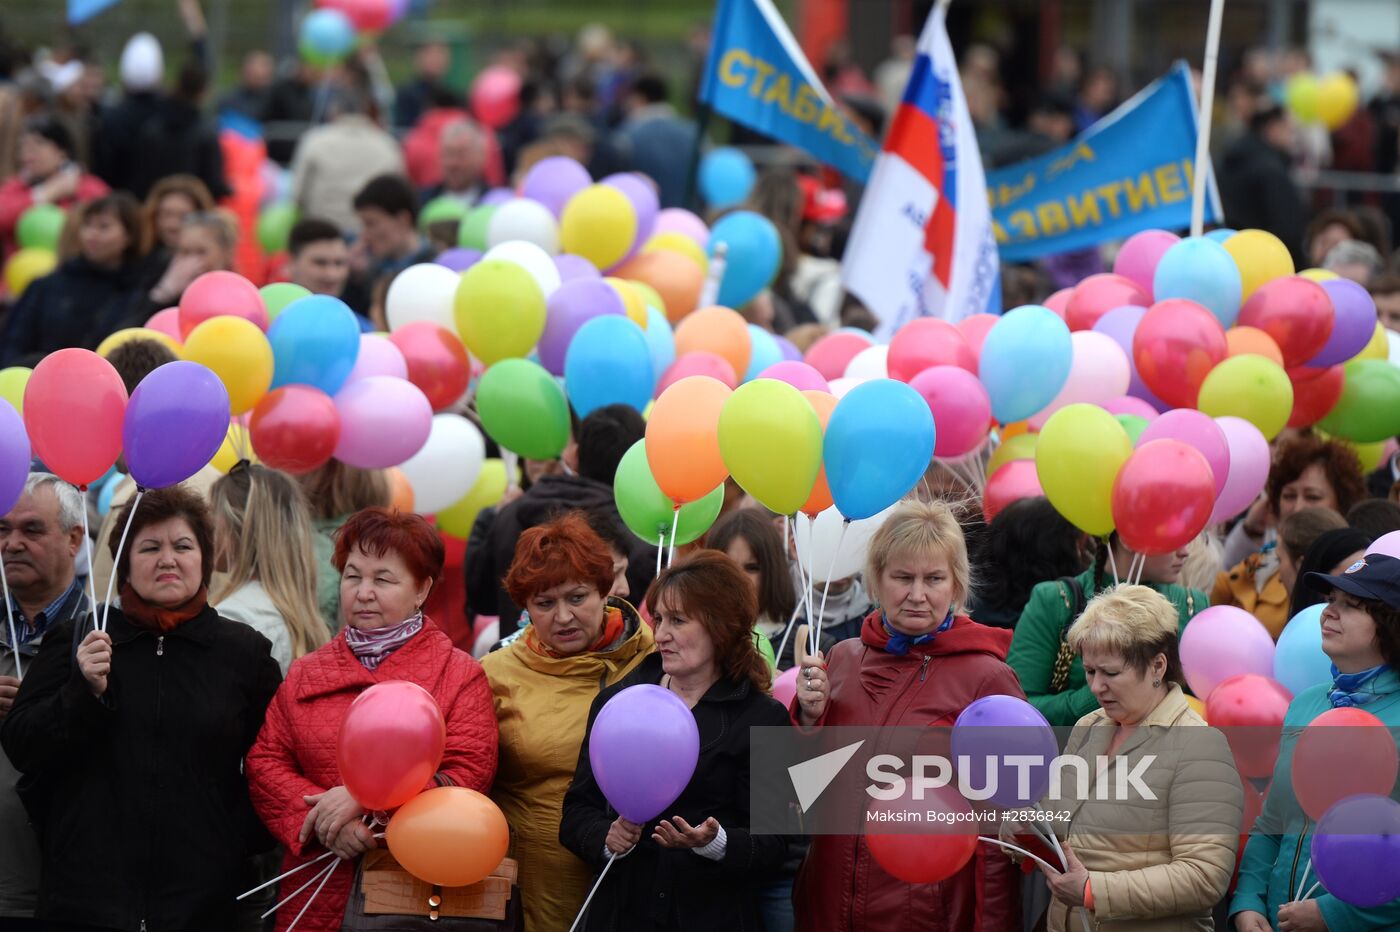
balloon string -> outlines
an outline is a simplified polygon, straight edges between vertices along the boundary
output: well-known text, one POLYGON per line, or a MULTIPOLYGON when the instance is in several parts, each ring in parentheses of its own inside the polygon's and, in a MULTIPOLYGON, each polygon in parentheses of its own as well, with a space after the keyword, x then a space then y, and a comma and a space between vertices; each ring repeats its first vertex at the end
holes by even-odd
POLYGON ((107 627, 107 621, 109 616, 114 584, 117 575, 115 567, 120 561, 122 552, 124 548, 140 502, 146 491, 138 486, 136 495, 122 533, 114 559, 113 572, 110 574, 103 608, 101 630, 105 631, 107 627))
POLYGON ((1311 859, 1309 858, 1294 896, 1294 901, 1304 899, 1302 894, 1307 884, 1311 869, 1311 859))
POLYGON ((505 468, 507 481, 509 491, 519 487, 519 483, 517 474, 519 459, 518 455, 514 452, 503 448, 502 453, 503 464, 505 468))
POLYGON ((1301 900, 1306 900, 1310 899, 1316 890, 1322 885, 1322 881, 1318 880, 1311 886, 1303 896, 1301 900))
POLYGON ((658 545, 655 574, 654 575, 659 576, 662 569, 662 563, 665 550, 665 531, 663 527, 658 533, 658 545))
POLYGON ((679 520, 680 505, 676 504, 674 508, 669 550, 666 562, 668 568, 674 560, 676 543, 677 532, 679 520))
MULTIPOLYGON (((83 499, 81 513, 84 545, 88 560, 88 586, 92 612, 95 623, 98 604, 96 597, 95 582, 95 574, 93 570, 93 551, 88 518, 86 497, 87 485, 77 487, 83 499)), ((113 571, 115 575, 115 565, 113 571)))
POLYGON ((804 601, 807 607, 809 654, 815 645, 819 643, 821 619, 813 610, 815 579, 815 533, 814 529, 816 518, 811 518, 807 523, 808 538, 807 553, 807 562, 805 573, 806 586, 804 590, 804 601))
POLYGON ((570 928, 569 932, 575 932, 584 917, 592 899, 601 885, 608 871, 618 857, 609 851, 607 862, 599 875, 583 904, 576 918, 570 928))
POLYGON ((10 646, 14 654, 16 673, 16 678, 22 680, 23 676, 20 647, 7 578, 4 568, 3 556, 0 552, 0 584, 2 584, 9 630, 10 646))
MULTIPOLYGON (((308 881, 280 902, 259 917, 264 919, 272 915, 279 909, 294 899, 308 888, 329 874, 339 862, 337 861, 314 874, 308 881)), ((335 852, 327 852, 333 854, 335 852)))
MULTIPOLYGON (((843 544, 846 532, 850 525, 849 519, 844 519, 842 525, 837 544, 830 561, 827 576, 825 580, 820 608, 818 613, 819 619, 823 618, 832 575, 843 544)), ((814 655, 819 648, 820 640, 820 620, 811 641, 811 649, 809 653, 814 655)))
MULTIPOLYGON (((1029 824, 1033 832, 1037 834, 1051 846, 1059 858, 1066 871, 1068 868, 1067 858, 1054 832, 1047 829, 1039 825, 1037 821, 1031 820, 1029 824)), ((1040 811, 1037 806, 1037 811, 1040 811)))
POLYGON ((336 852, 328 850, 316 859, 306 862, 237 896, 235 901, 240 901, 301 871, 334 856, 336 852))
MULTIPOLYGON (((785 630, 775 657, 775 667, 779 665, 784 654, 786 646, 795 627, 796 621, 804 606, 809 589, 800 559, 796 561, 799 578, 800 594, 785 630)), ((784 515, 784 531, 783 548, 787 550, 790 530, 795 545, 798 521, 795 514, 790 518, 784 515)))
POLYGON ((319 884, 308 899, 292 922, 287 928, 287 932, 291 932, 295 927, 304 914, 317 897, 328 880, 335 871, 343 862, 337 859, 332 862, 330 867, 324 871, 319 884))
MULTIPOLYGON (((1116 559, 1114 553, 1114 548, 1110 538, 1105 537, 1104 544, 1107 554, 1107 559, 1114 581, 1115 586, 1119 584, 1120 580, 1118 570, 1116 566, 1116 559)), ((1129 568, 1131 571, 1131 563, 1129 568)))

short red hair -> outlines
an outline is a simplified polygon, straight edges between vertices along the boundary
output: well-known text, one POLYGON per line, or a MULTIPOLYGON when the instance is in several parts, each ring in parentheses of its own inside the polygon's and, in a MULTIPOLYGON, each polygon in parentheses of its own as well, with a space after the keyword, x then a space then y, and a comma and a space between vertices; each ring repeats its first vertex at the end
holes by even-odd
POLYGON ((569 582, 579 582, 594 586, 603 597, 610 591, 614 577, 610 547, 592 528, 584 516, 575 511, 523 532, 517 542, 514 559, 504 580, 506 591, 515 604, 524 609, 532 596, 569 582))
POLYGON ((443 542, 429 523, 420 515, 390 510, 379 506, 355 512, 336 533, 332 563, 338 572, 343 572, 351 551, 358 549, 378 557, 392 551, 400 557, 418 582, 428 579, 437 580, 441 575, 445 558, 443 542))

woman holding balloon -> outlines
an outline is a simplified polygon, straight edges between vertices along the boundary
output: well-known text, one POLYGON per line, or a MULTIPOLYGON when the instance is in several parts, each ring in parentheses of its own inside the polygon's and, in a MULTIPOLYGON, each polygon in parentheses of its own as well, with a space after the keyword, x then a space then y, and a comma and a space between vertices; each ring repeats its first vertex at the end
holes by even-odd
MULTIPOLYGON (((369 809, 390 808, 379 795, 367 796, 366 788, 376 789, 374 774, 415 768, 423 761, 395 759, 396 746, 381 746, 363 754, 337 755, 350 704, 368 688, 391 681, 407 681, 422 687, 435 699, 445 725, 445 748, 430 784, 463 787, 485 793, 490 787, 497 759, 497 731, 488 682, 478 663, 459 649, 420 610, 443 566, 442 542, 422 517, 374 508, 352 515, 338 534, 334 562, 340 574, 341 611, 345 628, 331 642, 295 664, 268 711, 267 719, 245 763, 252 799, 263 822, 287 852, 283 867, 298 868, 326 849, 348 861, 375 847, 374 831, 363 819, 369 809), (364 804, 346 787, 354 782, 364 804)), ((296 928, 310 932, 339 930, 351 889, 353 870, 333 871, 313 900, 306 892, 289 899, 278 912, 278 929, 286 929, 298 912, 308 906, 296 928)))

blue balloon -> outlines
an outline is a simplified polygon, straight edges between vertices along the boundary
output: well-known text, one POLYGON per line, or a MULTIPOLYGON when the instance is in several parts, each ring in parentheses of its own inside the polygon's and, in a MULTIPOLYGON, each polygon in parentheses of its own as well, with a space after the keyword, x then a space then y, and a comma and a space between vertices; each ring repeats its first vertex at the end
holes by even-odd
POLYGON ((1220 228, 1210 231, 1204 234, 1205 237, 1222 244, 1239 231, 1227 228, 1220 228))
POLYGON ((1068 327, 1062 319, 1045 306, 1027 305, 1008 311, 989 331, 983 345, 979 366, 979 376, 991 400, 993 416, 1002 424, 1008 424, 1028 418, 1051 403, 1068 380, 1072 359, 1072 343, 1068 327))
POLYGON ((1302 610, 1289 621, 1277 641, 1274 659, 1274 678, 1296 696, 1303 690, 1311 686, 1332 682, 1331 661, 1322 648, 1321 615, 1326 606, 1320 602, 1302 610))
POLYGON ((719 243, 727 244, 726 263, 716 303, 725 307, 737 309, 748 303, 773 281, 778 271, 782 253, 781 241, 777 229, 766 217, 751 211, 736 211, 723 217, 712 227, 707 252, 713 258, 719 243))
POLYGON ((334 395, 343 385, 354 366, 359 352, 361 330, 353 311, 340 299, 325 295, 313 295, 296 300, 288 305, 271 325, 267 334, 274 356, 273 389, 290 384, 305 384, 319 389, 329 395, 334 395))
POLYGON ((711 208, 724 208, 742 203, 748 196, 756 182, 756 170, 748 156, 736 148, 723 147, 712 150, 702 159, 698 174, 698 182, 701 194, 711 208))
POLYGON ((1234 260, 1221 244, 1206 237, 1190 237, 1173 244, 1161 257, 1154 273, 1153 296, 1156 301, 1172 298, 1183 298, 1197 302, 1211 311, 1225 328, 1232 328, 1238 316, 1242 299, 1242 282, 1238 267, 1234 260))
POLYGON ((303 21, 299 38, 299 49, 305 57, 324 62, 336 61, 346 55, 355 47, 356 35, 353 24, 343 12, 333 9, 318 9, 307 15, 303 21))
POLYGON ((648 305, 647 312, 648 324, 644 334, 647 344, 654 372, 659 375, 664 372, 676 359, 673 328, 664 313, 648 305))
POLYGON ((749 324, 748 328, 751 344, 750 364, 741 381, 747 382, 758 377, 761 372, 784 359, 782 350, 773 335, 766 330, 754 324, 749 324))
POLYGON ((586 322, 575 334, 566 352, 564 367, 565 391, 580 419, 598 408, 613 404, 626 404, 641 412, 651 400, 656 381, 649 347, 644 333, 638 325, 628 318, 616 315, 602 315, 586 322))
POLYGON ((837 509, 849 521, 872 517, 900 500, 921 480, 932 459, 936 434, 934 420, 927 402, 909 385, 892 379, 875 379, 856 386, 836 404, 824 434, 823 457, 828 483, 837 509))

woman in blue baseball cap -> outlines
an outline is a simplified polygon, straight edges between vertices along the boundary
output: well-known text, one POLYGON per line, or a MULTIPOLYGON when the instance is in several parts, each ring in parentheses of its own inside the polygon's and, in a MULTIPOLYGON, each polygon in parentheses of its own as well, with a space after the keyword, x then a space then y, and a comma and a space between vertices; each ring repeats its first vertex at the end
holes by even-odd
POLYGON ((1400 727, 1400 590, 1400 559, 1371 553, 1335 575, 1312 572, 1303 577, 1306 583, 1326 595, 1327 606, 1321 616, 1323 650, 1332 661, 1333 681, 1304 689, 1290 704, 1283 727, 1283 739, 1267 801, 1243 855, 1237 889, 1231 905, 1231 919, 1237 932, 1313 932, 1400 928, 1400 899, 1370 909, 1352 906, 1326 893, 1295 902, 1309 859, 1312 824, 1295 804, 1291 776, 1294 745, 1305 726, 1330 709, 1352 706, 1372 713, 1393 732, 1400 727))

